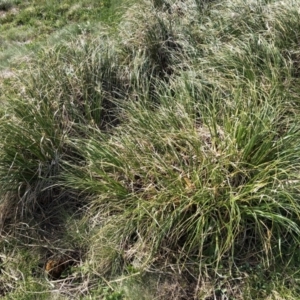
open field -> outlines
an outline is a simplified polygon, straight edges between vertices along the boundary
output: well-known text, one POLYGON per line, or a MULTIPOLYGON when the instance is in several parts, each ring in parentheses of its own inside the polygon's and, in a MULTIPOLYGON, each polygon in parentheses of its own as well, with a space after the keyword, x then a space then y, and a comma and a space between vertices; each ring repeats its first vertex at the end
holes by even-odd
POLYGON ((193 299, 197 300, 254 299, 300 299, 299 251, 300 233, 300 118, 300 51, 300 2, 289 0, 233 0, 227 1, 177 0, 130 1, 122 4, 117 1, 37 1, 0 0, 0 35, 1 43, 0 66, 0 154, 0 295, 5 299, 65 299, 146 300, 193 299))

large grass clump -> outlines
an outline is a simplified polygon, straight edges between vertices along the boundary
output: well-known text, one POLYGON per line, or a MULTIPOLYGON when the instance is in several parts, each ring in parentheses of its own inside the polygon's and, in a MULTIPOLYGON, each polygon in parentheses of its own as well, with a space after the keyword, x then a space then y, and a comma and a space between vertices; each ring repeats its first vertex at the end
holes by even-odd
POLYGON ((49 299, 53 297, 95 299, 292 299, 299 297, 297 266, 298 262, 300 229, 299 174, 300 161, 298 153, 300 149, 298 35, 300 5, 292 1, 146 1, 128 9, 113 32, 99 25, 97 34, 82 36, 76 41, 66 41, 38 52, 26 70, 2 85, 8 88, 0 95, 3 100, 0 124, 0 169, 3 252, 1 257, 5 278, 0 280, 2 294, 20 300, 23 292, 49 299), (57 282, 43 276, 43 265, 58 253, 73 263, 57 282), (20 263, 25 256, 27 263, 20 263))

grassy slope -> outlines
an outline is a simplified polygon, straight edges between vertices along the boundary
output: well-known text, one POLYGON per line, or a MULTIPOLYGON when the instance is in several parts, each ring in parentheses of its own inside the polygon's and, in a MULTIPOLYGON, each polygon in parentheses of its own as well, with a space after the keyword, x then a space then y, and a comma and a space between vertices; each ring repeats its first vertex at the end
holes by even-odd
POLYGON ((1 291, 7 299, 100 299, 245 299, 299 299, 298 268, 300 223, 299 184, 299 71, 298 54, 299 5, 292 1, 208 1, 166 1, 143 2, 128 9, 118 25, 111 31, 98 20, 110 21, 108 11, 96 1, 84 1, 80 7, 71 1, 23 2, 12 1, 3 19, 4 54, 12 58, 4 67, 18 66, 15 55, 10 49, 19 48, 22 56, 32 50, 37 52, 19 66, 21 76, 6 79, 1 97, 6 104, 1 111, 1 154, 0 165, 2 230, 1 237, 1 291), (47 263, 59 259, 68 266, 57 281, 43 275, 47 263), (13 34, 16 25, 25 32, 14 41, 13 34), (38 22, 40 33, 33 29, 38 22), (19 46, 22 35, 25 43, 19 46))
POLYGON ((121 14, 120 11, 121 6, 119 1, 109 0, 97 1, 93 0, 87 1, 80 1, 68 0, 63 2, 54 0, 48 1, 41 1, 35 0, 29 1, 7 0, 0 1, 0 36, 1 46, 0 65, 1 69, 14 66, 21 59, 27 59, 37 50, 45 45, 52 45, 62 40, 73 39, 80 35, 96 34, 99 22, 110 23, 116 22, 121 14))

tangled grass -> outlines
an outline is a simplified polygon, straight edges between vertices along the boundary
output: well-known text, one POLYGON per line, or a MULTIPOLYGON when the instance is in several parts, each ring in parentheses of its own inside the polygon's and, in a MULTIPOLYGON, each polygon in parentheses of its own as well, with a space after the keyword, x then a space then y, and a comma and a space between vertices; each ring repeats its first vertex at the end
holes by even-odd
POLYGON ((19 297, 21 290, 33 294, 45 291, 45 300, 57 293, 66 298, 75 293, 77 297, 115 299, 149 299, 207 299, 295 299, 299 293, 297 283, 291 288, 290 282, 297 282, 299 276, 297 271, 300 225, 299 182, 299 106, 298 49, 299 5, 292 1, 190 1, 147 1, 132 7, 125 14, 117 32, 112 37, 104 27, 96 37, 67 42, 42 51, 32 62, 28 73, 11 81, 5 94, 7 98, 1 117, 0 172, 2 211, 7 213, 2 225, 3 269, 8 276, 2 283, 3 295, 19 297), (63 275, 62 281, 50 282, 42 278, 39 264, 57 252, 71 257, 77 263, 63 275), (34 273, 23 265, 18 268, 15 264, 25 255, 34 266, 34 273), (9 255, 15 257, 15 262, 8 260, 9 255), (8 270, 18 270, 12 275, 8 270))

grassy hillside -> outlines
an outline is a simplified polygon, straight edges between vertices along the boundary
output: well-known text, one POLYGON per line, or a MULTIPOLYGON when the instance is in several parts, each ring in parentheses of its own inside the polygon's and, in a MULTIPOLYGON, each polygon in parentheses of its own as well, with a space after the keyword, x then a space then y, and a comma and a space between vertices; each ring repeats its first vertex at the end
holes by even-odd
POLYGON ((80 1, 70 0, 59 1, 55 0, 30 0, 26 1, 14 0, 0 0, 0 69, 11 67, 23 59, 26 63, 31 56, 42 47, 49 47, 63 40, 73 40, 77 37, 97 34, 100 23, 113 25, 117 23, 123 11, 122 9, 128 1, 108 0, 103 0, 99 1, 93 0, 84 0, 80 1))
POLYGON ((0 1, 3 47, 2 55, 10 59, 1 64, 0 157, 0 211, 1 217, 0 292, 3 299, 204 299, 300 299, 299 273, 300 205, 300 184, 299 61, 300 3, 290 0, 171 1, 159 0, 126 3, 90 1, 0 1), (15 41, 9 32, 14 32, 20 36, 15 41))

